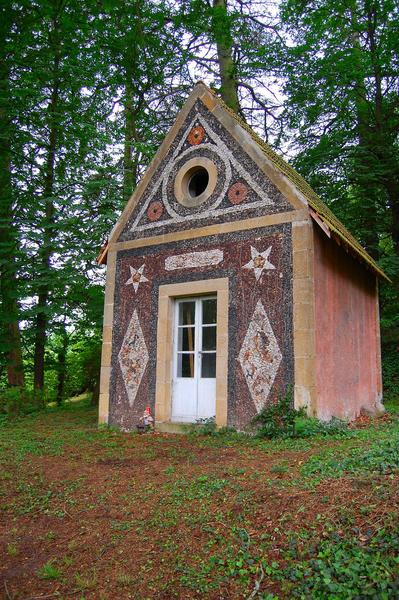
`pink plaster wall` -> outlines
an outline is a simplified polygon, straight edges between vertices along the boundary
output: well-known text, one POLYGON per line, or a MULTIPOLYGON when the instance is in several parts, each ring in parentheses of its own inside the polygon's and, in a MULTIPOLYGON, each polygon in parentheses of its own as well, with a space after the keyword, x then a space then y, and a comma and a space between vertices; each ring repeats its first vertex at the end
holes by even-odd
POLYGON ((359 262, 324 234, 317 225, 314 225, 314 268, 315 290, 316 354, 316 382, 317 414, 320 419, 326 420, 333 416, 345 419, 352 419, 359 415, 362 408, 374 412, 381 407, 382 385, 381 379, 379 327, 376 282, 374 275, 359 262))

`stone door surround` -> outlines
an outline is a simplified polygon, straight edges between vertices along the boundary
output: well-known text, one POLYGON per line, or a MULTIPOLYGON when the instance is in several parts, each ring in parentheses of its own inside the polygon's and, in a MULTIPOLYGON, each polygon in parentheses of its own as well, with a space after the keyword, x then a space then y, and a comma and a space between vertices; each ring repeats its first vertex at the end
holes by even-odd
POLYGON ((157 335, 156 391, 155 398, 155 416, 156 424, 167 423, 171 421, 172 386, 172 373, 174 317, 173 305, 175 298, 191 296, 197 296, 215 294, 217 298, 217 351, 216 374, 216 425, 220 427, 227 425, 227 385, 228 363, 228 323, 229 283, 228 278, 213 279, 161 285, 159 289, 157 335))

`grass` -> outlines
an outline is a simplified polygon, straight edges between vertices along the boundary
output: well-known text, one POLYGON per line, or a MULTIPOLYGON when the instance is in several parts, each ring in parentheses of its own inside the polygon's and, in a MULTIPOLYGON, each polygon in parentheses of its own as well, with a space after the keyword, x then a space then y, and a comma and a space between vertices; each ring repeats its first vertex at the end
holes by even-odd
POLYGON ((268 600, 291 598, 339 599, 399 597, 398 527, 399 429, 396 407, 392 407, 392 420, 377 420, 365 428, 349 430, 336 423, 328 432, 312 421, 299 423, 303 438, 270 440, 250 438, 231 431, 183 436, 128 434, 97 427, 95 410, 84 400, 3 424, 0 428, 0 532, 2 555, 0 570, 6 596, 14 599, 43 596, 110 599, 116 595, 131 599, 164 598, 254 598, 268 600))
POLYGON ((40 579, 49 580, 56 580, 60 579, 61 575, 61 571, 52 563, 54 562, 50 560, 45 564, 41 568, 37 570, 37 574, 40 579))

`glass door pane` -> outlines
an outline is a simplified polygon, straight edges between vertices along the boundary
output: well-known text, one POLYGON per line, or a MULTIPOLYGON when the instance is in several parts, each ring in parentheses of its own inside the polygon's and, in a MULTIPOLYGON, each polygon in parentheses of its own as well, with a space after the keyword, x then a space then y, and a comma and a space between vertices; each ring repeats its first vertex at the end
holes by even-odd
POLYGON ((195 352, 195 327, 178 327, 178 351, 189 352, 195 352))
POLYGON ((194 372, 195 358, 194 354, 184 353, 179 353, 177 359, 177 377, 184 378, 194 378, 194 372))
POLYGON ((217 303, 216 298, 209 298, 201 300, 201 318, 202 316, 200 343, 201 365, 201 378, 210 379, 214 379, 216 376, 216 313, 217 303))
POLYGON ((202 331, 202 351, 216 351, 216 326, 203 326, 202 331))
POLYGON ((195 324, 195 301, 184 301, 179 303, 179 313, 178 326, 191 326, 195 324))
POLYGON ((201 370, 201 378, 216 378, 216 353, 202 353, 201 370))
POLYGON ((217 302, 216 298, 212 298, 210 299, 206 299, 202 301, 202 324, 216 324, 217 302))
POLYGON ((190 300, 188 301, 182 301, 178 302, 177 339, 176 350, 177 354, 176 377, 181 378, 195 378, 195 361, 196 339, 196 325, 195 321, 196 315, 196 300, 190 300))

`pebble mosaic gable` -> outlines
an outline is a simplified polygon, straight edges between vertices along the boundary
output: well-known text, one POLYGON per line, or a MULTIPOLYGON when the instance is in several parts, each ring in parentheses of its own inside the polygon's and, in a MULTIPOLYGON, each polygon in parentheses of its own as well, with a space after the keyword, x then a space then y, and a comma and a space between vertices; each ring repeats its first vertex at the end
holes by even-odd
POLYGON ((201 101, 197 100, 186 119, 169 150, 131 214, 118 240, 123 241, 157 235, 222 222, 288 211, 292 208, 283 196, 227 131, 208 110, 201 101), (174 187, 176 176, 182 166, 194 158, 206 159, 215 165, 217 173, 216 184, 209 198, 199 206, 193 207, 184 206, 175 198, 174 187))
POLYGON ((110 404, 109 424, 118 426, 125 430, 132 430, 148 404, 154 410, 155 391, 158 302, 159 285, 224 277, 229 277, 229 323, 228 394, 228 424, 243 429, 255 414, 267 403, 274 401, 286 386, 293 383, 292 280, 291 224, 284 224, 261 229, 225 234, 155 246, 120 251, 117 255, 110 404), (132 268, 136 275, 145 264, 146 281, 140 282, 137 288, 125 284, 132 276, 132 268))

